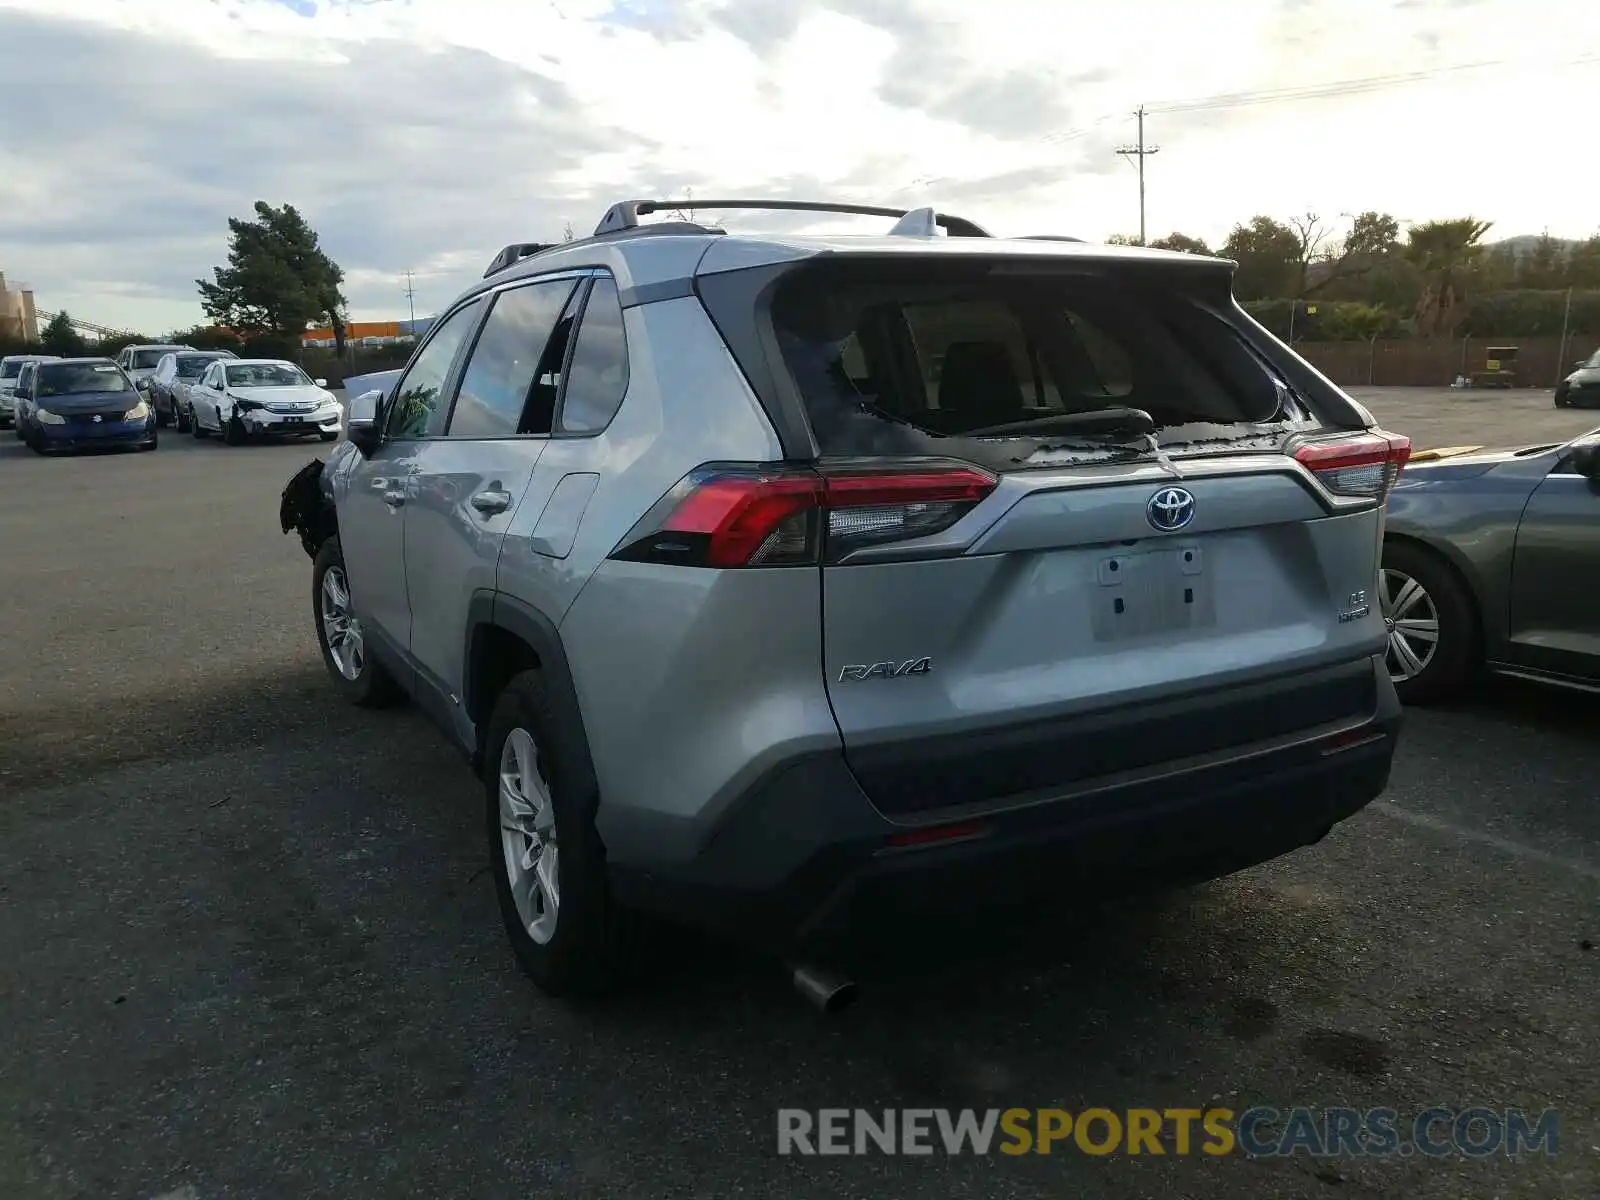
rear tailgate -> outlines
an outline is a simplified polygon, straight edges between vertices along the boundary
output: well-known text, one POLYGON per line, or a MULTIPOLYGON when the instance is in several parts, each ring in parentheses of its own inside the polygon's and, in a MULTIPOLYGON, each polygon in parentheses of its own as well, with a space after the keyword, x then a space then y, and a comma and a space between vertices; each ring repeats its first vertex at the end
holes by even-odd
POLYGON ((1383 619, 1369 597, 1376 575, 1383 491, 1392 481, 1400 440, 1330 429, 1198 298, 1153 290, 1149 279, 1120 295, 1114 281, 907 273, 827 268, 780 296, 773 313, 784 354, 809 408, 829 497, 823 571, 824 659, 829 695, 853 770, 881 810, 894 815, 1059 794, 1086 782, 1361 719, 1376 703, 1370 657, 1384 645, 1383 619), (1151 414, 1157 433, 1113 442, 1074 437, 1062 414, 1119 406, 1151 414))

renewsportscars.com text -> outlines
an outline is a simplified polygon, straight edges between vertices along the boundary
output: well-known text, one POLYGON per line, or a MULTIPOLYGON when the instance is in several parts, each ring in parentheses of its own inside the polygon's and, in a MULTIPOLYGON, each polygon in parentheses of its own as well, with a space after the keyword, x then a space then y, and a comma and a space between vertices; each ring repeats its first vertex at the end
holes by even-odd
POLYGON ((1427 1108, 1409 1116, 1387 1108, 1366 1109, 1256 1106, 1237 1112, 1229 1108, 1106 1109, 887 1109, 781 1109, 777 1116, 778 1150, 781 1155, 955 1155, 1080 1153, 1090 1155, 1245 1155, 1253 1158, 1304 1155, 1312 1157, 1469 1157, 1557 1152, 1559 1115, 1553 1110, 1427 1108))

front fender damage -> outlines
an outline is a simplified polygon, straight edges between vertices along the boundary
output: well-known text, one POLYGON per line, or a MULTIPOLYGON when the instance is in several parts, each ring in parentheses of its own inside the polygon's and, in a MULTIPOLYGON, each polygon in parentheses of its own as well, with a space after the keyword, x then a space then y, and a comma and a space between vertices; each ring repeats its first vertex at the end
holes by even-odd
POLYGON ((325 462, 315 458, 292 476, 283 490, 280 505, 280 523, 283 534, 297 533, 308 556, 315 557, 324 541, 337 532, 336 515, 333 500, 324 482, 325 462))

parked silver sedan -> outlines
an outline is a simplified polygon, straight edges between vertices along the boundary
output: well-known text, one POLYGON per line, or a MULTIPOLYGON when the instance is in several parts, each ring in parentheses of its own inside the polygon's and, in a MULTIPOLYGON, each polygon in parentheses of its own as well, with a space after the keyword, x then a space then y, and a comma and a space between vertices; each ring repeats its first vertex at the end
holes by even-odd
POLYGON ((1404 468, 1390 496, 1379 600, 1390 631, 1388 667, 1403 702, 1421 703, 1448 698, 1483 670, 1600 692, 1600 428, 1569 442, 1501 451, 1416 456, 1404 468))

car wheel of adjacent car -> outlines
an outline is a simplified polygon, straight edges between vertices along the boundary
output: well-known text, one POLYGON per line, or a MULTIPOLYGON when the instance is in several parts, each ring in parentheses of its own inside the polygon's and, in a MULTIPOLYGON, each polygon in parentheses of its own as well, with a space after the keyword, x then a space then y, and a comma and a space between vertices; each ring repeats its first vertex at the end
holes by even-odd
POLYGON ((180 403, 175 400, 173 408, 173 426, 178 433, 190 432, 190 424, 180 403))
POLYGON ((1553 399, 1555 408, 1564 408, 1569 406, 1570 402, 1569 392, 1563 387, 1558 387, 1555 391, 1553 399))
POLYGON ((1387 668, 1402 703, 1427 704, 1461 691, 1480 664, 1480 627, 1475 605, 1465 584, 1445 560, 1431 551, 1402 541, 1386 544, 1380 574, 1380 606, 1388 629, 1387 668))
POLYGON ((383 707, 399 700, 402 696, 399 687, 383 666, 370 655, 362 624, 351 608, 349 583, 338 538, 330 536, 320 547, 313 563, 312 598, 319 647, 326 667, 335 685, 349 702, 362 707, 383 707))
POLYGON ((192 436, 197 440, 206 438, 209 432, 203 427, 196 410, 191 409, 190 420, 190 425, 192 436))
POLYGON ((224 443, 230 446, 238 446, 247 440, 245 431, 242 423, 236 416, 230 416, 222 425, 224 443))
POLYGON ((487 833, 496 893, 509 940, 521 968, 545 993, 570 998, 596 997, 616 986, 640 962, 643 926, 638 915, 616 904, 610 893, 602 845, 592 819, 598 788, 580 750, 562 732, 540 672, 532 669, 515 676, 501 692, 489 721, 483 761, 487 833))
POLYGON ((320 440, 324 442, 331 442, 336 440, 339 436, 337 431, 321 431, 319 435, 320 440))

